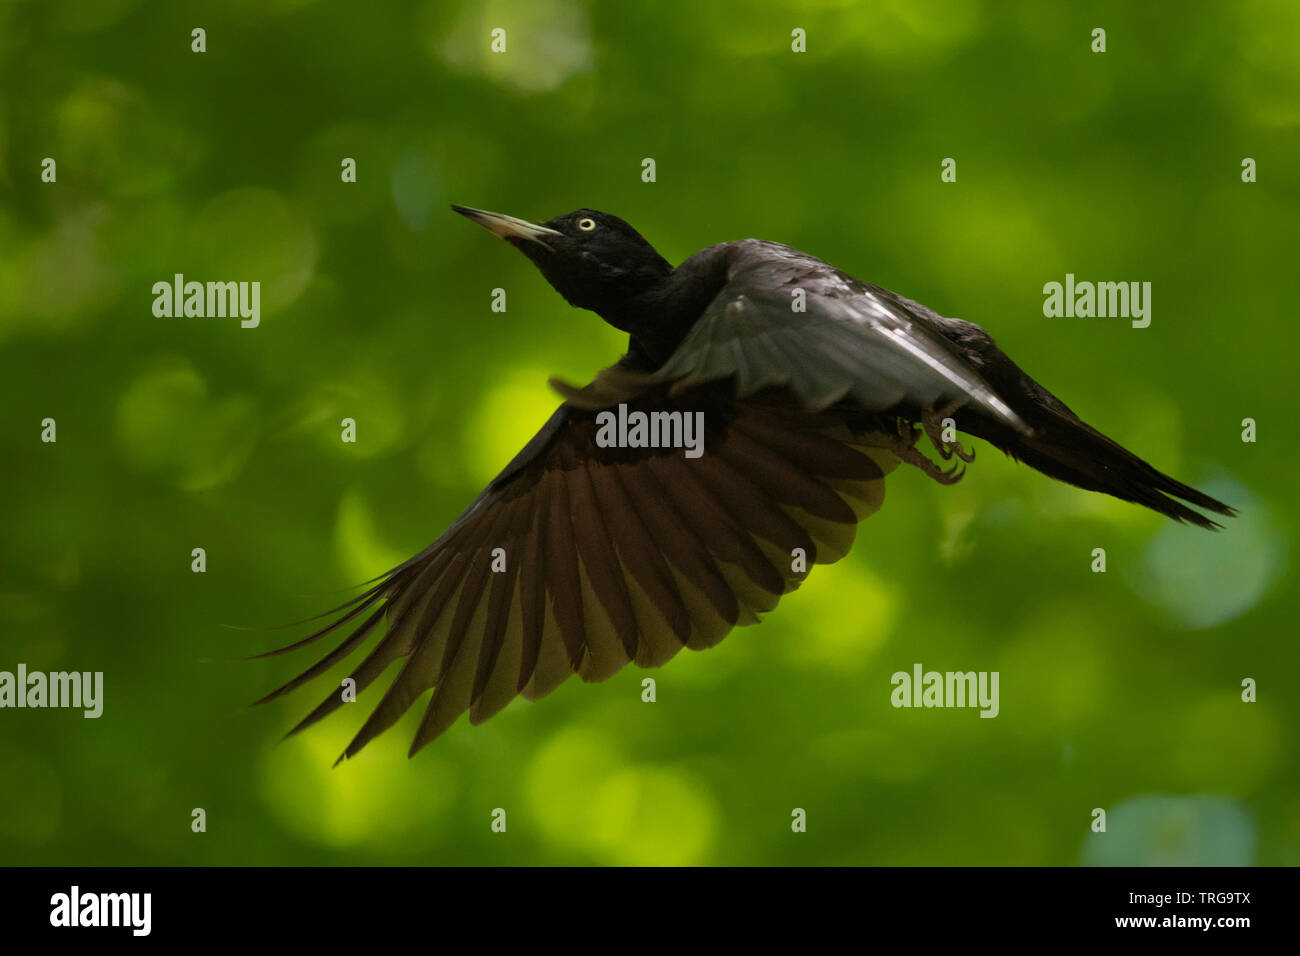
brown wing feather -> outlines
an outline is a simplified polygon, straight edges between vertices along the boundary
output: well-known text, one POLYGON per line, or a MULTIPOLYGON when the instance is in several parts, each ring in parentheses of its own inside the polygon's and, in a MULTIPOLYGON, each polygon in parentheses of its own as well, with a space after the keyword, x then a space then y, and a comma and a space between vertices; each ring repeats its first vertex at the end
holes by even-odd
MULTIPOLYGON (((343 617, 273 654, 303 647, 361 617, 361 622, 335 649, 258 703, 269 701, 313 679, 355 652, 378 631, 380 639, 351 673, 360 694, 397 660, 403 665, 341 757, 351 756, 390 726, 426 692, 433 690, 411 748, 412 754, 441 734, 466 710, 475 725, 500 711, 517 695, 536 700, 576 673, 588 681, 605 679, 630 661, 642 666, 660 666, 684 647, 703 648, 718 643, 734 626, 753 623, 805 577, 791 570, 791 551, 801 547, 811 563, 829 563, 846 553, 858 522, 881 505, 884 475, 898 462, 888 450, 898 442, 887 424, 857 421, 852 428, 836 411, 808 412, 779 388, 737 402, 726 390, 704 385, 670 397, 665 386, 637 396, 622 394, 632 409, 705 411, 705 451, 699 459, 687 459, 681 449, 603 449, 596 444, 596 412, 579 401, 563 410, 439 541, 343 608, 343 617), (493 551, 504 549, 505 570, 493 571, 493 551)), ((335 691, 291 730, 296 733, 338 709, 343 698, 335 691)), ((607 392, 622 380, 609 374, 600 380, 607 392)), ((570 394, 591 398, 591 389, 570 394)))

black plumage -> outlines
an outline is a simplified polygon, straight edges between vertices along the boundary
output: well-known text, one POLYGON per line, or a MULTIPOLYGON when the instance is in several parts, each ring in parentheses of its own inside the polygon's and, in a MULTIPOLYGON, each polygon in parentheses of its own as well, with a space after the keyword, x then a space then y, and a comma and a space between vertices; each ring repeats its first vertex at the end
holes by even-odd
MULTIPOLYGON (((857 523, 882 505, 884 476, 903 461, 946 483, 961 477, 960 465, 945 471, 915 448, 926 434, 942 458, 973 459, 960 444, 941 441, 938 423, 945 418, 1051 477, 1146 506, 1179 521, 1219 527, 1183 502, 1226 516, 1230 507, 1168 477, 1092 428, 1006 357, 984 330, 867 283, 786 245, 749 239, 710 246, 674 269, 627 222, 585 209, 539 224, 462 207, 452 207, 518 247, 572 305, 591 310, 630 335, 628 353, 583 388, 552 382, 565 400, 540 431, 440 538, 336 611, 338 618, 300 641, 260 656, 287 653, 334 634, 345 635, 333 652, 258 703, 298 688, 379 637, 350 675, 363 693, 397 660, 402 666, 343 755, 351 756, 393 723, 427 691, 434 691, 410 751, 418 751, 468 710, 472 724, 492 716, 518 694, 536 700, 575 672, 585 680, 604 680, 626 664, 660 666, 682 648, 709 648, 737 625, 754 623, 806 575, 802 565, 837 561, 851 546, 857 523), (704 454, 692 460, 678 448, 603 447, 597 440, 599 413, 623 402, 632 411, 704 413, 704 454), (505 551, 504 569, 492 567, 495 549, 505 551)), ((342 705, 337 689, 290 732, 303 730, 342 705)))

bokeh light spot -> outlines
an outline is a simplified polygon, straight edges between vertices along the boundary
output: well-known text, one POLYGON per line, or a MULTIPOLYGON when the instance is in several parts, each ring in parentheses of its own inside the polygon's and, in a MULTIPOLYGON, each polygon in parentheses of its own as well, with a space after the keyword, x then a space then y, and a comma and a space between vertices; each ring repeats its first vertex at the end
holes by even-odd
POLYGON ((1248 612, 1268 591, 1283 569, 1287 544, 1268 508, 1236 481, 1216 480, 1196 487, 1238 509, 1238 518, 1224 519, 1226 530, 1212 535, 1194 527, 1167 522, 1152 539, 1143 556, 1139 570, 1127 578, 1138 594, 1187 628, 1199 629, 1217 626, 1248 612))
POLYGON ((1236 802, 1225 797, 1210 795, 1175 796, 1148 794, 1125 799, 1108 812, 1106 833, 1089 833, 1082 848, 1081 863, 1094 866, 1246 866, 1253 864, 1256 847, 1256 828, 1251 816, 1236 802))

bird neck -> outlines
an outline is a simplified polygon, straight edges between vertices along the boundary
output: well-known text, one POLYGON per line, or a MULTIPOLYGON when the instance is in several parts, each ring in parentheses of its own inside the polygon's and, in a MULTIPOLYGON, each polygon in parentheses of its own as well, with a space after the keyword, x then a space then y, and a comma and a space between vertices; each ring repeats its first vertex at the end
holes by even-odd
POLYGON ((611 324, 630 333, 629 360, 648 370, 655 370, 667 360, 726 283, 732 248, 729 242, 706 248, 686 260, 653 286, 621 303, 616 316, 601 315, 611 324))

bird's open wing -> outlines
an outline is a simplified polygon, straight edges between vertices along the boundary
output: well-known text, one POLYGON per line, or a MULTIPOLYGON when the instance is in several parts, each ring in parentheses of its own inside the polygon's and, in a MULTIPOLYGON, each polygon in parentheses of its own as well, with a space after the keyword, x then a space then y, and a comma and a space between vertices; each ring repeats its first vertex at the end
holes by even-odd
POLYGON ((813 257, 778 243, 747 240, 734 244, 727 283, 655 376, 661 382, 675 381, 685 386, 733 377, 740 397, 770 386, 789 386, 808 408, 823 409, 849 395, 868 411, 881 411, 904 404, 917 409, 958 401, 981 409, 1020 431, 1027 430, 1023 422, 943 336, 907 307, 905 299, 854 278, 813 257))
MULTIPOLYGON (((802 548, 808 564, 835 561, 849 550, 857 522, 880 506, 884 476, 897 462, 883 433, 848 428, 840 416, 806 412, 786 392, 768 393, 738 404, 726 387, 706 386, 669 395, 661 385, 627 402, 628 412, 704 414, 703 455, 688 459, 681 447, 601 447, 599 412, 567 403, 476 501, 436 542, 341 609, 339 620, 271 655, 302 648, 330 634, 346 635, 338 646, 310 668, 262 700, 271 700, 325 672, 377 637, 368 653, 351 671, 359 697, 396 661, 400 669, 373 709, 343 756, 351 756, 400 717, 427 691, 434 690, 411 748, 412 753, 442 733, 467 709, 474 724, 496 713, 518 694, 539 699, 575 672, 588 681, 603 680, 629 662, 657 667, 683 647, 698 649, 716 644, 733 626, 752 623, 804 577, 791 555, 802 548)), ((337 687, 291 734, 335 711, 343 701, 337 687)))

